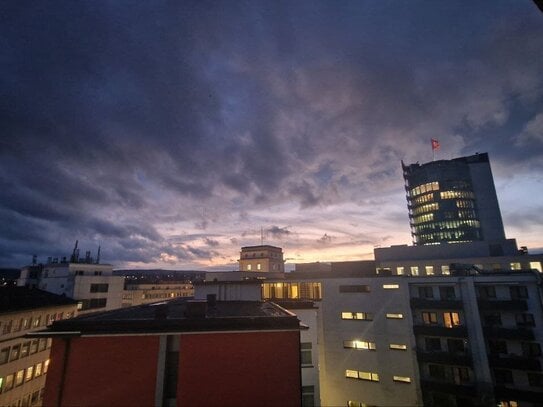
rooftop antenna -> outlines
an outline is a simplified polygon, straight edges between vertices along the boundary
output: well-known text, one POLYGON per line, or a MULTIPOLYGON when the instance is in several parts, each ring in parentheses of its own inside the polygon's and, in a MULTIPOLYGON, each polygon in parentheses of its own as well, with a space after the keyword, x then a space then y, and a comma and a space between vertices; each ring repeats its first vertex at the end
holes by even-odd
POLYGON ((72 255, 70 261, 76 263, 78 260, 79 255, 78 244, 78 240, 76 240, 72 255))
POLYGON ((97 253, 96 262, 96 264, 99 264, 100 260, 100 256, 101 246, 99 245, 97 253))

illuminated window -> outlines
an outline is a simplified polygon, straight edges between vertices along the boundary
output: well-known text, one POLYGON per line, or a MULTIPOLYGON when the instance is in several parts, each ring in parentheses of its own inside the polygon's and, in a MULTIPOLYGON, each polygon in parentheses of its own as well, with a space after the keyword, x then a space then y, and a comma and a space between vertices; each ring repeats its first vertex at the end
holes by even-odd
POLYGON ((358 371, 356 370, 347 370, 346 369, 345 376, 349 378, 353 378, 358 379, 358 371))
POLYGON ((540 273, 543 273, 542 268, 542 263, 540 262, 530 262, 529 266, 531 270, 536 270, 540 273))
POLYGON ((433 266, 425 266, 425 269, 426 275, 434 275, 434 270, 433 266))
POLYGON ((443 312, 444 325, 445 327, 450 328, 460 325, 460 321, 459 314, 455 312, 445 312, 444 314, 443 312))
POLYGON ((418 266, 411 266, 410 269, 411 275, 414 276, 418 276, 419 272, 419 270, 418 266))
POLYGON ((358 373, 359 379, 363 380, 379 382, 379 375, 376 373, 371 372, 367 372, 359 371, 358 373))
POLYGON ((373 314, 364 312, 342 312, 341 317, 346 320, 369 320, 369 321, 373 320, 373 314))
POLYGON ((363 341, 357 340, 353 340, 351 341, 344 341, 343 344, 344 348, 356 349, 375 350, 376 350, 376 344, 373 342, 363 341))
POLYGON ((384 284, 383 287, 383 289, 399 289, 399 284, 384 284))
POLYGON ((497 407, 518 407, 518 402, 516 401, 499 401, 497 405, 497 407))
POLYGON ((14 379, 14 374, 11 374, 7 376, 6 375, 4 385, 2 391, 6 391, 11 389, 12 387, 13 389, 14 379))
POLYGON ((250 264, 247 265, 247 270, 250 271, 252 270, 252 265, 250 264))
POLYGON ((427 325, 433 324, 437 324, 437 314, 434 312, 422 312, 422 315, 423 323, 427 325))
POLYGON ((387 319, 403 319, 403 314, 399 313, 387 313, 386 316, 387 319))
POLYGON ((25 379, 25 383, 27 381, 29 381, 33 378, 34 366, 31 366, 26 369, 25 379))
POLYGON ((393 343, 389 344, 389 348, 393 350, 407 350, 407 345, 403 344, 391 344, 393 343))
POLYGON ((510 264, 510 269, 513 270, 521 270, 521 264, 517 262, 513 262, 511 263, 510 264))
POLYGON ((410 377, 398 376, 393 376, 393 381, 397 382, 410 383, 411 383, 411 379, 410 377))
POLYGON ((18 386, 22 384, 24 379, 24 370, 25 369, 17 371, 17 372, 15 376, 15 386, 18 386))
POLYGON ((403 275, 404 273, 404 267, 398 267, 396 268, 397 274, 398 275, 403 275))
POLYGON ((261 264, 259 263, 257 263, 257 270, 261 270, 261 264))
POLYGON ((34 372, 35 377, 37 377, 41 376, 42 372, 42 369, 43 363, 41 362, 37 364, 35 368, 35 374, 34 372))
POLYGON ((43 374, 47 373, 49 364, 50 364, 50 359, 47 359, 44 363, 43 374))

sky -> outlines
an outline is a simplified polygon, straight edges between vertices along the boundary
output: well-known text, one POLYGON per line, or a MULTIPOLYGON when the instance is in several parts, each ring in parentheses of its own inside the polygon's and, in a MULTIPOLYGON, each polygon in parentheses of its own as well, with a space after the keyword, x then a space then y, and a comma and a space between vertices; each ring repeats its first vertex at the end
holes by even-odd
POLYGON ((0 266, 25 266, 36 253, 38 261, 70 255, 76 239, 82 252, 101 248, 101 260, 117 268, 236 269, 240 247, 262 243, 282 247, 288 264, 316 261, 336 261, 373 258, 373 248, 411 243, 401 163, 432 161, 431 138, 440 139, 436 160, 488 151, 507 236, 536 253, 543 250, 543 15, 531 1, 249 1, 10 1, 0 3, 0 266))

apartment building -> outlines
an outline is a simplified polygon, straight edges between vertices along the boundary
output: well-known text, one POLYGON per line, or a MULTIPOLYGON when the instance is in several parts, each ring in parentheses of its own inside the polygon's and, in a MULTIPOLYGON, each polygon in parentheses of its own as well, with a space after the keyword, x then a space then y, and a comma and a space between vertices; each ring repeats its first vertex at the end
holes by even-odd
POLYGON ((67 298, 36 289, 31 289, 24 287, 2 287, 0 291, 0 405, 13 407, 38 406, 42 404, 46 374, 48 373, 51 339, 43 338, 27 338, 26 334, 43 329, 54 321, 72 318, 77 312, 77 303, 67 298))

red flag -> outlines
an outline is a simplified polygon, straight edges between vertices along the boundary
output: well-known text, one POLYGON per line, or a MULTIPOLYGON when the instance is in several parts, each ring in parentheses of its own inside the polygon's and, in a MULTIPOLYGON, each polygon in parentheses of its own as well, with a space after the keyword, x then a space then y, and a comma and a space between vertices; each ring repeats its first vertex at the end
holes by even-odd
POLYGON ((432 150, 437 150, 441 147, 440 146, 439 140, 435 139, 432 138, 431 140, 432 150))

